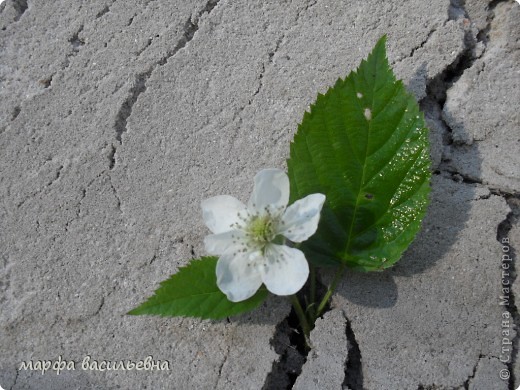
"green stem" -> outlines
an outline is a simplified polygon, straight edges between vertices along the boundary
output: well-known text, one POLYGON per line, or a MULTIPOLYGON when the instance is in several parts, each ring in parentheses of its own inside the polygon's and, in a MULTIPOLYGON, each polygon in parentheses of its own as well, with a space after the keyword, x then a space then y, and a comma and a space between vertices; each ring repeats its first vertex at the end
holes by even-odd
POLYGON ((309 306, 310 310, 309 317, 310 315, 310 322, 313 323, 316 316, 315 316, 316 294, 316 269, 314 265, 310 263, 310 302, 309 306))
POLYGON ((336 273, 332 282, 329 286, 329 287, 325 295, 319 305, 317 311, 316 309, 315 319, 319 317, 321 314, 335 289, 337 285, 337 284, 343 275, 346 268, 345 264, 342 264, 341 266, 336 273))
POLYGON ((298 299, 296 295, 290 295, 289 297, 298 317, 303 331, 305 336, 305 339, 308 340, 310 335, 310 327, 306 316, 298 299))

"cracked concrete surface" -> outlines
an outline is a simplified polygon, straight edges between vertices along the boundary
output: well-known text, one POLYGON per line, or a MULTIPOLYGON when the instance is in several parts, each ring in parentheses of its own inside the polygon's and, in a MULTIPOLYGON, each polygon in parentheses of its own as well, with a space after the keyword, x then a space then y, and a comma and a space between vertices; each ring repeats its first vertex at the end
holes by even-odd
POLYGON ((520 371, 516 357, 504 364, 500 362, 503 312, 511 313, 511 341, 518 348, 515 271, 507 278, 514 284, 509 306, 500 306, 502 248, 496 237, 510 237, 512 252, 518 247, 519 147, 519 27, 520 6, 514 1, 458 0, 362 1, 304 1, 262 2, 228 1, 98 0, 87 2, 5 0, 0 9, 0 386, 10 389, 169 388, 204 389, 279 388, 283 386, 364 389, 508 389, 519 385, 520 371), (263 167, 284 167, 288 146, 306 107, 322 92, 359 63, 383 33, 388 34, 388 56, 398 76, 419 99, 430 126, 434 167, 432 204, 420 235, 395 268, 380 274, 348 274, 333 300, 333 309, 316 325, 323 333, 312 333, 317 349, 305 358, 296 349, 288 322, 290 308, 285 300, 273 296, 256 312, 222 322, 125 316, 126 312, 154 290, 158 283, 194 257, 204 254, 202 239, 206 233, 198 210, 201 199, 227 193, 246 199, 253 174, 263 167), (22 361, 63 359, 80 362, 87 355, 99 360, 139 360, 149 356, 170 362, 170 371, 69 371, 59 374, 16 370, 22 361), (513 373, 505 382, 498 375, 504 367, 513 373), (285 383, 276 381, 285 369, 285 383))
POLYGON ((472 373, 479 356, 498 356, 501 350, 501 324, 503 308, 497 303, 500 292, 500 247, 496 239, 496 228, 510 209, 501 197, 489 194, 488 190, 476 184, 457 183, 450 178, 438 176, 433 178, 432 203, 421 232, 401 261, 390 271, 375 276, 369 275, 349 274, 339 287, 333 305, 343 310, 350 320, 360 349, 364 389, 416 389, 418 385, 448 388, 463 384, 472 373))
POLYGON ((303 390, 320 389, 341 389, 345 376, 345 364, 348 358, 348 353, 347 338, 345 330, 347 325, 346 320, 342 312, 338 310, 333 310, 326 313, 316 321, 315 327, 310 338, 312 349, 307 356, 307 360, 302 368, 302 372, 296 380, 293 389, 303 390))
POLYGON ((448 91, 445 105, 443 109, 443 117, 452 131, 453 142, 446 154, 446 166, 462 175, 507 193, 518 193, 520 189, 520 155, 518 151, 520 147, 520 115, 513 102, 520 100, 520 81, 518 64, 520 63, 520 31, 517 26, 520 15, 520 7, 512 2, 498 2, 492 7, 487 26, 477 34, 478 43, 485 44, 483 53, 476 53, 477 58, 470 60, 474 61, 448 91), (481 159, 480 164, 472 164, 477 157, 481 159))

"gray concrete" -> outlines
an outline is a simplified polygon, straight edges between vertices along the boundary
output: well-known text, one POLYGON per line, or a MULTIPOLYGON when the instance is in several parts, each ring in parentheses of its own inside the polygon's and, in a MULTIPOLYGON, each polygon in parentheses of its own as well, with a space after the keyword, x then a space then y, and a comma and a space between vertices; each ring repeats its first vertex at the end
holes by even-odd
POLYGON ((469 380, 469 390, 487 390, 491 389, 502 390, 506 390, 509 388, 506 381, 497 382, 497 377, 501 371, 507 369, 506 365, 502 363, 496 358, 491 358, 483 358, 479 361, 475 371, 474 377, 469 380))
POLYGON ((473 180, 480 181, 493 188, 509 192, 520 192, 520 133, 520 113, 517 105, 512 102, 520 102, 520 78, 519 74, 520 52, 520 30, 517 23, 520 18, 520 8, 517 3, 509 2, 497 3, 493 13, 488 32, 483 34, 482 41, 488 41, 484 52, 449 90, 443 113, 444 119, 453 131, 453 144, 447 148, 446 166, 473 180), (478 157, 481 161, 480 165, 473 163, 478 157))
POLYGON ((343 313, 339 310, 331 310, 316 321, 316 325, 314 329, 311 333, 310 340, 312 348, 307 357, 307 361, 302 368, 302 372, 298 377, 293 388, 297 390, 342 389, 342 385, 345 377, 345 363, 348 357, 348 351, 347 338, 345 330, 347 324, 343 313))
POLYGON ((364 389, 416 389, 419 385, 452 387, 461 386, 471 377, 480 356, 498 356, 501 350, 501 324, 503 307, 499 305, 501 248, 495 238, 497 226, 507 215, 509 208, 503 199, 476 185, 460 184, 443 177, 434 177, 432 203, 421 232, 401 261, 389 271, 375 275, 350 273, 342 282, 334 299, 334 305, 342 309, 350 320, 360 349, 364 389))
MULTIPOLYGON (((511 229, 508 234, 509 243, 508 247, 509 251, 507 253, 516 259, 520 249, 520 201, 518 198, 511 201, 510 202, 513 208, 513 213, 510 214, 509 221, 511 224, 511 229)), ((520 359, 513 359, 513 371, 515 374, 514 388, 517 389, 520 385, 520 364, 520 359)), ((512 290, 512 295, 516 297, 520 296, 520 283, 513 283, 512 290)), ((518 348, 518 344, 516 344, 516 348, 518 348)), ((505 246, 502 253, 504 253, 505 246)))
MULTIPOLYGON (((369 1, 201 1, 97 0, 88 2, 7 0, 0 7, 0 385, 6 389, 137 388, 228 389, 261 388, 283 358, 273 341, 291 308, 283 298, 270 298, 260 310, 227 322, 131 317, 124 314, 152 292, 158 283, 194 257, 204 254, 202 239, 207 232, 200 217, 200 200, 217 194, 232 194, 245 200, 251 190, 251 178, 262 167, 284 167, 290 141, 304 112, 317 96, 359 63, 382 34, 388 33, 388 56, 398 75, 420 100, 432 131, 432 152, 435 168, 432 205, 421 234, 395 269, 372 275, 348 274, 334 298, 334 305, 346 315, 361 356, 356 373, 366 389, 454 388, 483 383, 504 386, 494 373, 499 367, 491 358, 499 355, 501 315, 506 308, 499 305, 501 248, 496 239, 498 225, 505 220, 510 210, 503 195, 519 195, 518 92, 518 4, 512 1, 494 2, 467 0, 465 7, 449 0, 369 1), (80 363, 87 354, 98 361, 139 360, 149 355, 171 364, 170 371, 96 371, 79 369, 59 374, 17 371, 22 361, 63 359, 80 363)), ((330 374, 321 370, 320 383, 341 384, 337 356, 332 356, 330 374)), ((317 364, 311 354, 301 373, 303 379, 317 364)), ((317 344, 332 345, 325 331, 317 344)), ((508 366, 520 377, 516 362, 508 366)), ((339 334, 347 334, 341 322, 339 334)))

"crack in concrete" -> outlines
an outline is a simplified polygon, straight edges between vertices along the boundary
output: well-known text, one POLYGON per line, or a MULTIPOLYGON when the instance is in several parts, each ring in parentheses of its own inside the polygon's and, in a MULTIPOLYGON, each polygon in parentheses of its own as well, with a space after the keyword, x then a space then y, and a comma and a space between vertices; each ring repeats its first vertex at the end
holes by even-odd
MULTIPOLYGON (((263 390, 280 389, 291 389, 296 382, 298 376, 302 373, 302 369, 307 360, 307 356, 309 352, 304 335, 300 328, 299 321, 293 307, 288 316, 278 323, 274 334, 271 343, 275 352, 279 354, 279 359, 273 363, 271 371, 268 375, 262 388, 263 390)), ((318 272, 316 275, 316 292, 317 296, 323 296, 326 292, 327 288, 322 282, 318 272)), ((322 315, 331 310, 330 304, 327 304, 322 315)), ((311 288, 307 285, 302 292, 311 288)))
POLYGON ((103 307, 105 303, 105 297, 101 297, 101 302, 99 306, 95 312, 93 313, 91 317, 93 317, 99 314, 99 313, 103 307))
MULTIPOLYGON (((473 45, 468 43, 467 39, 465 39, 465 48, 455 59, 452 63, 447 65, 444 70, 435 77, 428 80, 426 87, 426 96, 421 100, 420 104, 428 97, 441 106, 441 113, 446 101, 447 94, 447 90, 452 87, 457 80, 461 77, 465 70, 469 69, 475 60, 472 56, 472 51, 473 45)), ((441 115, 435 115, 431 113, 433 117, 439 119, 451 132, 452 130, 441 115)))
POLYGON ((243 107, 241 111, 240 110, 240 114, 245 108, 246 107, 251 105, 254 99, 258 94, 262 88, 263 86, 263 81, 262 81, 264 74, 266 70, 266 63, 265 65, 263 62, 262 67, 260 74, 258 78, 259 82, 259 84, 257 88, 249 100, 247 105, 243 107))
POLYGON ((222 362, 219 367, 218 371, 217 380, 215 385, 214 388, 217 389, 220 382, 222 378, 221 376, 223 368, 229 357, 230 352, 231 348, 228 344, 226 353, 224 354, 224 358, 222 362))
MULTIPOLYGON (((489 33, 494 17, 494 10, 498 4, 505 0, 497 0, 490 3, 488 10, 487 25, 474 36, 471 31, 467 31, 464 41, 465 48, 452 64, 448 65, 444 71, 436 77, 428 82, 426 90, 427 94, 425 98, 430 98, 440 107, 439 114, 431 112, 432 116, 443 124, 447 130, 449 138, 448 145, 453 144, 452 129, 444 119, 442 113, 446 100, 446 93, 464 73, 468 69, 472 67, 477 58, 482 57, 489 43, 489 33), (478 43, 483 43, 484 49, 478 57, 474 51, 478 43)), ((511 199, 519 199, 519 194, 508 193, 502 189, 496 189, 486 186, 491 194, 504 197, 513 210, 497 228, 497 239, 500 243, 502 238, 507 237, 512 225, 512 219, 519 208, 511 205, 511 199)), ((445 166, 441 161, 440 171, 448 174, 451 179, 460 183, 483 185, 482 179, 470 177, 445 166)), ((513 352, 508 367, 511 374, 509 381, 509 388, 513 390, 515 378, 513 368, 517 358, 518 349, 520 341, 518 332, 513 341, 513 352)), ((520 317, 515 302, 512 288, 508 308, 516 328, 520 323, 520 317)), ((450 5, 459 10, 453 14, 468 16, 463 3, 453 0, 450 5)), ((475 375, 477 366, 482 357, 481 355, 473 372, 464 385, 467 390, 471 378, 475 375)), ((516 278, 516 273, 513 266, 509 283, 511 288, 516 278)), ((465 144, 465 141, 454 144, 455 147, 465 144)), ((489 196, 480 196, 480 199, 485 199, 489 196)), ((421 100, 421 106, 425 100, 421 100)))
MULTIPOLYGON (((446 103, 447 92, 460 78, 466 70, 474 66, 475 61, 483 56, 487 48, 489 41, 489 37, 488 33, 495 16, 494 11, 498 4, 508 0, 494 0, 489 4, 488 9, 487 24, 485 28, 479 30, 476 34, 470 29, 466 29, 464 39, 465 48, 452 63, 447 66, 444 71, 434 78, 429 80, 426 87, 426 97, 421 102, 421 108, 425 111, 422 104, 426 98, 430 97, 439 105, 441 114, 446 103), (479 44, 482 44, 482 50, 479 54, 477 50, 479 44)), ((454 20, 463 17, 465 20, 470 21, 463 1, 457 0, 452 0, 450 4, 449 19, 454 20)), ((456 146, 470 144, 464 140, 458 140, 454 142, 452 134, 453 130, 442 115, 433 115, 433 117, 441 122, 449 131, 449 140, 448 145, 453 144, 456 146)), ((484 71, 485 62, 479 72, 484 71)), ((477 142, 482 140, 472 140, 472 142, 477 142)))
POLYGON ((259 82, 258 86, 249 99, 248 103, 238 109, 234 114, 229 123, 233 124, 237 120, 236 128, 233 134, 231 134, 228 140, 229 149, 228 154, 232 151, 242 123, 242 114, 246 108, 252 105, 256 96, 258 95, 264 86, 263 81, 264 76, 269 67, 273 62, 273 58, 278 51, 286 36, 293 28, 297 26, 300 19, 303 14, 316 5, 318 1, 314 0, 315 1, 307 1, 306 5, 298 11, 294 19, 293 25, 283 32, 276 41, 275 47, 272 51, 268 52, 268 58, 267 62, 262 63, 261 71, 258 77, 259 82))
POLYGON ((466 17, 467 17, 467 13, 464 6, 465 2, 465 0, 450 0, 450 3, 448 7, 448 20, 456 20, 460 18, 461 16, 466 17))
POLYGON ((111 4, 104 7, 97 13, 95 18, 97 19, 101 18, 101 17, 109 12, 110 12, 111 6, 118 0, 113 0, 111 4))
POLYGON ((304 13, 308 12, 309 9, 313 7, 317 4, 318 0, 313 0, 315 1, 307 1, 306 5, 297 13, 295 20, 295 25, 297 25, 299 20, 304 13))
POLYGON ((39 194, 48 188, 56 182, 60 178, 62 170, 64 169, 63 165, 60 165, 57 170, 54 177, 49 180, 49 181, 36 191, 35 191, 18 203, 16 206, 17 209, 21 207, 30 199, 31 199, 38 194, 39 194))
MULTIPOLYGON (((116 135, 115 138, 119 145, 122 145, 122 135, 128 131, 127 123, 129 118, 132 113, 133 107, 141 94, 145 92, 147 88, 146 84, 152 73, 159 67, 163 66, 192 40, 199 28, 199 24, 200 20, 204 14, 209 15, 218 4, 220 0, 209 0, 193 19, 191 17, 185 22, 183 34, 175 46, 145 71, 136 75, 133 84, 130 89, 127 97, 122 104, 116 116, 114 127, 116 135)), ((114 150, 112 154, 110 165, 110 170, 115 168, 117 161, 117 146, 113 145, 114 150)))
POLYGON ((148 266, 152 265, 155 261, 157 259, 157 255, 158 254, 154 253, 151 259, 148 264, 148 266))
POLYGON ((126 25, 126 27, 127 27, 131 26, 135 18, 135 17, 139 14, 135 13, 134 14, 129 20, 126 25))
POLYGON ((258 76, 259 83, 258 87, 252 95, 247 105, 242 108, 236 116, 238 116, 243 112, 246 107, 251 105, 256 96, 258 95, 261 90, 263 86, 263 78, 266 71, 268 67, 272 64, 274 55, 275 55, 279 48, 281 43, 285 37, 285 33, 278 38, 276 42, 275 47, 272 51, 268 53, 268 59, 267 63, 263 63, 261 71, 259 77, 258 76))
POLYGON ((520 193, 515 191, 509 192, 505 190, 501 189, 498 189, 490 188, 491 193, 498 196, 505 198, 507 202, 510 202, 512 198, 513 199, 516 198, 516 199, 520 199, 520 193))
POLYGON ((113 169, 115 165, 115 158, 116 148, 114 144, 112 144, 108 155, 109 163, 109 170, 113 170, 113 169))
POLYGON ((72 51, 71 55, 76 55, 80 48, 80 47, 84 45, 85 43, 83 39, 79 38, 79 34, 83 31, 84 27, 83 23, 79 28, 72 36, 69 40, 68 40, 72 47, 72 51))
POLYGON ((301 374, 302 368, 305 362, 308 351, 305 350, 305 339, 303 333, 297 330, 299 323, 297 316, 293 308, 290 313, 278 324, 270 342, 272 347, 279 356, 278 360, 274 361, 270 372, 266 377, 262 390, 266 390, 291 389, 296 381, 297 377, 301 374))
POLYGON ((9 390, 13 390, 15 387, 16 386, 19 375, 19 371, 15 366, 15 376, 14 381, 10 388, 9 389, 9 390))
POLYGON ((16 15, 14 19, 15 22, 19 21, 28 8, 28 5, 27 0, 13 0, 13 6, 17 14, 16 15))
POLYGON ((70 220, 66 222, 65 227, 65 231, 68 232, 70 224, 79 218, 81 213, 81 207, 82 203, 86 196, 86 193, 88 189, 92 184, 96 178, 98 178, 101 174, 95 178, 90 181, 85 187, 81 189, 80 199, 78 201, 77 205, 77 209, 74 217, 70 220))
POLYGON ((55 178, 46 186, 50 186, 51 185, 60 178, 62 170, 64 169, 63 165, 60 165, 57 171, 56 170, 55 178))
POLYGON ((363 375, 362 358, 359 346, 352 328, 351 322, 348 318, 345 313, 343 313, 346 321, 346 329, 345 329, 347 340, 347 358, 345 362, 345 377, 343 383, 343 388, 348 388, 352 390, 363 390, 363 375))
POLYGON ((299 20, 304 13, 317 4, 317 0, 312 2, 308 0, 307 5, 298 11, 294 20, 293 26, 282 33, 276 41, 274 49, 268 52, 268 58, 267 62, 262 63, 261 71, 258 77, 259 82, 258 86, 251 96, 247 104, 238 109, 229 123, 234 123, 238 117, 237 127, 236 125, 237 130, 230 136, 229 140, 230 150, 233 149, 236 138, 238 135, 238 130, 242 122, 242 114, 245 109, 253 104, 255 97, 259 94, 263 87, 263 79, 266 72, 273 62, 273 58, 278 51, 286 36, 294 27, 298 25, 299 20))
MULTIPOLYGON (((234 117, 233 120, 237 117, 239 117, 246 107, 251 105, 254 99, 260 92, 263 86, 263 79, 264 75, 268 68, 273 62, 273 57, 278 51, 288 32, 292 30, 292 27, 286 31, 282 34, 279 37, 276 41, 274 49, 268 53, 268 61, 262 64, 262 68, 258 77, 259 83, 258 87, 253 93, 247 104, 240 109, 234 117)), ((306 5, 302 9, 298 11, 296 16, 294 19, 294 25, 293 27, 297 25, 301 15, 308 11, 312 7, 317 4, 317 0, 313 1, 308 1, 306 5)))
POLYGON ((481 354, 480 354, 473 368, 472 372, 464 382, 462 386, 466 390, 470 389, 469 388, 470 382, 475 377, 477 370, 478 366, 480 362, 484 356, 481 354))
MULTIPOLYGON (((147 41, 146 45, 138 51, 136 52, 136 56, 139 57, 140 57, 142 53, 152 45, 154 38, 152 37, 150 38, 148 38, 147 41)), ((160 35, 155 35, 155 38, 158 38, 159 36, 160 35)), ((133 22, 133 17, 132 20, 133 22)))
POLYGON ((442 172, 450 174, 449 178, 454 181, 458 183, 473 184, 479 184, 483 185, 483 183, 481 179, 475 178, 469 176, 461 173, 453 169, 444 169, 442 172))
POLYGON ((101 297, 101 301, 99 306, 95 312, 91 315, 88 317, 90 318, 95 316, 98 315, 104 306, 106 302, 106 299, 110 296, 117 290, 116 286, 112 286, 110 290, 107 292, 105 296, 101 297))
POLYGON ((424 47, 428 41, 429 41, 433 34, 433 33, 437 31, 437 29, 435 28, 429 31, 425 39, 417 46, 412 48, 408 57, 413 57, 416 51, 424 47))
POLYGON ((177 244, 182 244, 182 247, 189 246, 191 251, 193 257, 194 255, 194 246, 187 243, 185 244, 185 237, 177 237, 170 239, 165 238, 165 235, 161 235, 161 236, 158 242, 154 247, 153 252, 151 259, 147 262, 142 263, 138 268, 140 269, 151 265, 161 256, 159 252, 161 247, 162 243, 167 240, 172 243, 174 248, 177 248, 177 244))
MULTIPOLYGON (((465 144, 465 141, 454 141, 453 133, 453 129, 443 116, 443 113, 447 97, 447 91, 457 82, 467 69, 471 68, 477 59, 475 51, 478 42, 474 37, 471 30, 468 29, 465 33, 464 40, 464 48, 457 56, 452 63, 447 65, 442 72, 433 78, 429 79, 426 84, 426 95, 419 103, 422 111, 424 112, 431 118, 438 121, 444 129, 445 146, 454 145, 454 147, 465 144)), ((449 174, 453 180, 457 182, 474 183, 483 184, 480 178, 469 177, 461 174, 455 171, 446 164, 450 161, 450 157, 443 156, 439 166, 439 170, 449 174)), ((467 13, 464 7, 464 3, 458 0, 451 0, 448 15, 449 20, 453 20, 468 17, 467 13)))
POLYGON ((262 63, 261 71, 258 77, 259 82, 258 86, 251 96, 247 103, 243 106, 237 111, 236 111, 231 120, 230 123, 234 123, 238 118, 236 129, 234 133, 229 137, 229 154, 234 146, 235 141, 238 135, 239 128, 242 123, 242 114, 246 109, 248 107, 252 105, 256 96, 258 95, 263 87, 263 78, 266 71, 268 67, 272 64, 274 56, 278 50, 281 43, 285 36, 285 32, 277 39, 275 47, 272 51, 268 52, 268 59, 266 63, 262 63))
POLYGON ((406 59, 411 58, 413 57, 416 51, 422 49, 428 42, 432 36, 437 30, 437 26, 429 31, 425 39, 420 43, 411 49, 408 55, 403 56, 397 59, 396 59, 392 62, 390 64, 392 67, 406 59))
MULTIPOLYGON (((434 78, 429 80, 426 87, 426 97, 420 101, 421 108, 424 112, 428 112, 433 119, 438 120, 445 129, 446 145, 453 145, 452 151, 462 147, 483 141, 480 139, 473 139, 469 142, 463 139, 459 140, 454 140, 453 135, 453 130, 449 123, 445 120, 443 113, 447 96, 447 91, 457 82, 467 69, 472 68, 476 60, 483 56, 487 48, 490 41, 489 34, 495 15, 494 11, 498 4, 507 0, 494 0, 488 5, 487 25, 476 33, 470 30, 466 31, 464 40, 465 48, 453 62, 446 67, 444 71, 434 78), (438 111, 433 110, 428 108, 428 99, 437 106, 438 111), (475 53, 476 47, 480 42, 483 46, 482 53, 475 53)), ((492 194, 500 196, 518 196, 513 192, 509 192, 501 188, 494 188, 484 183, 480 177, 473 177, 459 172, 449 165, 451 158, 444 155, 438 169, 442 172, 447 173, 452 180, 469 184, 477 184, 486 185, 492 194)), ((455 7, 458 11, 453 13, 459 17, 469 18, 464 7, 464 2, 457 0, 452 0, 451 4, 451 8, 455 7)), ((484 64, 479 73, 483 71, 484 64)), ((451 15, 450 19, 456 18, 451 15)), ((485 196, 480 198, 485 200, 485 196)))
POLYGON ((115 198, 116 198, 117 204, 117 208, 121 215, 122 214, 123 214, 121 197, 120 198, 116 188, 115 187, 112 181, 112 178, 110 174, 108 174, 108 176, 111 188, 115 198))
MULTIPOLYGON (((419 384, 417 390, 442 390, 447 389, 444 387, 439 387, 434 384, 432 385, 427 385, 419 384)), ((452 389, 459 389, 461 388, 457 388, 453 387, 452 389)))
MULTIPOLYGON (((126 25, 126 27, 128 27, 132 25, 135 18, 136 17, 139 15, 138 13, 134 13, 134 14, 129 20, 126 25)), ((144 5, 144 6, 141 10, 141 11, 147 8, 149 4, 156 1, 157 0, 148 0, 144 5)), ((145 50, 143 48, 143 50, 141 52, 145 50)), ((158 35, 155 36, 158 37, 158 35)), ((148 45, 149 47, 149 44, 148 45)))
MULTIPOLYGON (((71 46, 71 51, 65 55, 65 59, 61 67, 61 71, 66 70, 70 65, 70 58, 75 57, 78 53, 80 49, 85 43, 84 39, 79 38, 79 34, 84 30, 84 26, 85 25, 81 24, 77 31, 71 36, 68 40, 71 46)), ((57 72, 56 72, 49 76, 47 80, 46 87, 50 86, 53 78, 57 72)))
MULTIPOLYGON (((465 48, 452 63, 447 66, 439 75, 432 79, 428 80, 425 97, 420 103, 422 111, 427 111, 426 106, 427 99, 431 99, 441 109, 436 113, 430 109, 428 113, 442 124, 448 132, 448 145, 453 144, 453 130, 445 120, 442 115, 447 96, 447 91, 454 85, 467 69, 471 68, 477 59, 483 56, 489 42, 489 33, 494 16, 494 10, 497 5, 505 0, 496 0, 491 2, 488 9, 487 26, 474 36, 471 31, 467 30, 464 39, 465 48), (485 47, 478 57, 475 50, 478 43, 482 43, 485 47)), ((500 189, 494 189, 486 186, 490 194, 482 196, 478 199, 488 199, 492 194, 505 198, 512 210, 505 220, 501 222, 497 228, 497 239, 502 245, 502 239, 507 237, 512 227, 514 217, 517 221, 520 214, 520 201, 516 206, 511 204, 511 199, 520 199, 519 194, 508 194, 500 189)), ((443 158, 436 174, 446 173, 452 180, 459 183, 484 185, 480 178, 470 177, 446 166, 442 163, 448 161, 443 158)), ((520 324, 520 317, 513 292, 512 286, 516 279, 516 272, 514 266, 515 260, 513 260, 509 284, 511 293, 507 308, 513 319, 515 330, 520 324)), ((509 389, 514 389, 515 377, 513 370, 517 357, 520 344, 520 332, 517 332, 512 341, 513 344, 511 358, 507 365, 508 369, 511 374, 508 383, 509 389)), ((448 19, 453 20, 461 17, 468 18, 463 0, 451 0, 448 19)), ((484 356, 480 354, 471 374, 462 385, 464 389, 469 389, 471 380, 475 377, 478 365, 484 356)), ((426 386, 420 384, 417 390, 436 389, 436 385, 426 386)))
POLYGON ((488 14, 486 18, 486 26, 477 33, 476 38, 478 42, 482 42, 486 47, 490 40, 489 33, 491 29, 491 26, 495 17, 494 11, 498 4, 503 3, 509 0, 493 0, 487 5, 488 14))
POLYGON ((81 189, 80 197, 77 203, 77 209, 75 215, 71 220, 67 221, 65 227, 65 231, 68 232, 70 224, 79 218, 81 214, 82 203, 86 196, 87 191, 91 187, 95 180, 99 179, 102 175, 106 174, 108 178, 112 192, 117 202, 117 208, 121 214, 123 214, 122 203, 121 199, 112 181, 112 177, 107 170, 104 170, 98 174, 92 179, 88 183, 85 187, 81 189))
MULTIPOLYGON (((127 132, 127 121, 131 114, 134 105, 141 94, 146 91, 146 81, 150 76, 154 68, 155 67, 151 67, 146 72, 135 75, 135 80, 129 91, 129 94, 121 106, 116 116, 115 124, 114 126, 116 134, 116 140, 122 145, 122 134, 127 132)), ((112 161, 111 166, 115 166, 115 161, 112 161)))
POLYGON ((477 178, 477 179, 459 172, 456 170, 447 168, 449 169, 437 170, 431 173, 434 175, 441 176, 452 180, 457 183, 462 183, 470 185, 474 184, 478 184, 484 187, 489 190, 488 194, 479 196, 476 200, 489 199, 491 195, 502 197, 506 199, 513 198, 520 198, 520 193, 512 191, 512 192, 499 188, 490 187, 488 184, 477 178))

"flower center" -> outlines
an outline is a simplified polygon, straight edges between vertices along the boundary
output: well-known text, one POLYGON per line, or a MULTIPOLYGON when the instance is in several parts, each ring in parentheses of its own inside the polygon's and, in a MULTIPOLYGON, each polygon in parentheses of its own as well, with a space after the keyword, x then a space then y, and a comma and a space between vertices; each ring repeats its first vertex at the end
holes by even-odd
POLYGON ((260 244, 265 244, 271 241, 275 238, 275 231, 271 217, 268 215, 263 216, 253 216, 249 223, 247 227, 247 231, 250 235, 252 239, 256 242, 260 244))

